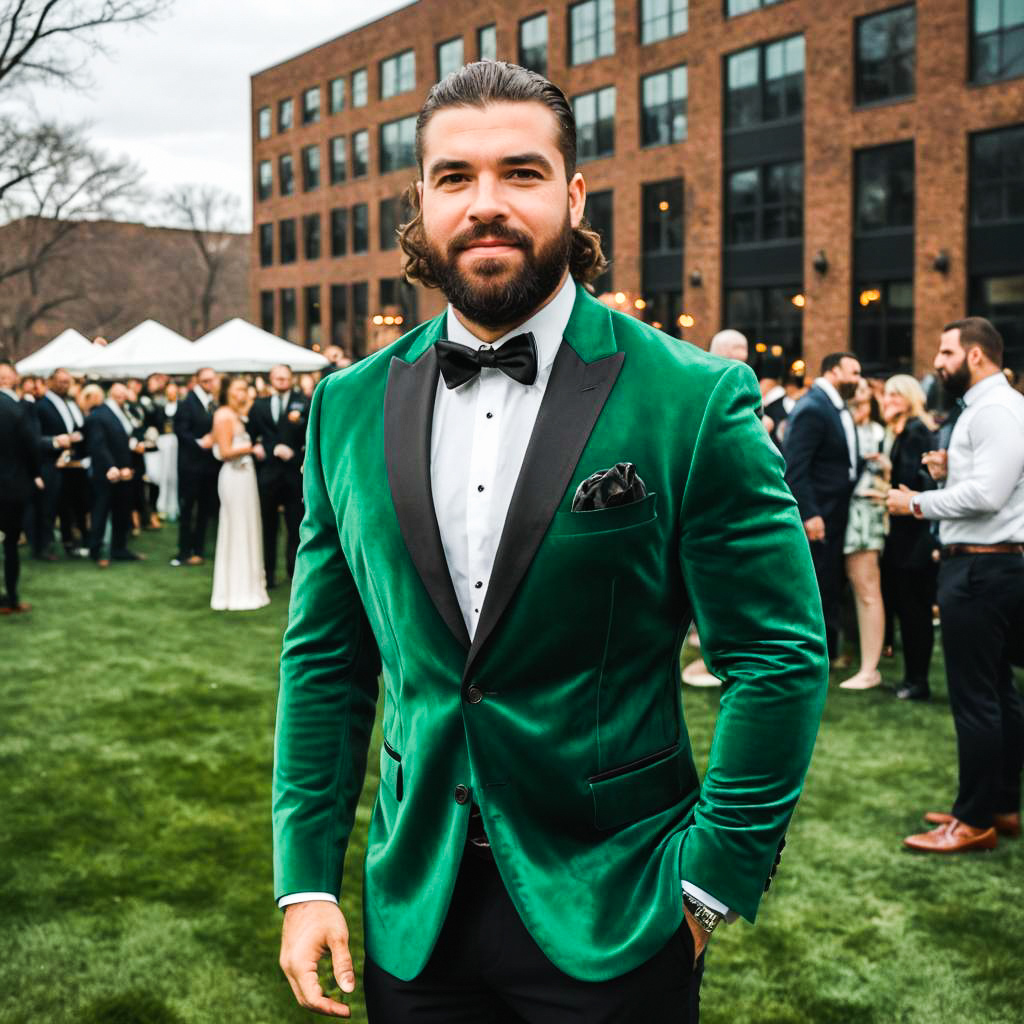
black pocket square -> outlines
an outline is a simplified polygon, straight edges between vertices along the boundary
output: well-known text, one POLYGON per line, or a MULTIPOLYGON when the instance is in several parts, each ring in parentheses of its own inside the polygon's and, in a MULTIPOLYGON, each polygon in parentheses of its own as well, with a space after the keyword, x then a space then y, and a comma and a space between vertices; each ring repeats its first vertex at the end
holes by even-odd
POLYGON ((571 507, 574 512, 592 511, 622 506, 642 500, 648 494, 643 481, 637 474, 635 464, 621 461, 611 468, 594 473, 582 482, 576 492, 571 507))

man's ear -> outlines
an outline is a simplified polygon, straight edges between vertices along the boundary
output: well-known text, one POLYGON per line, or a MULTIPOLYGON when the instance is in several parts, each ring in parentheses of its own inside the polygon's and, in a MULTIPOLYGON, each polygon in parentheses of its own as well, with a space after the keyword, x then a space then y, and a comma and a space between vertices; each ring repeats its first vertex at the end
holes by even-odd
POLYGON ((581 173, 577 171, 570 180, 568 184, 570 224, 573 229, 579 227, 584 215, 586 196, 586 187, 584 179, 581 173))

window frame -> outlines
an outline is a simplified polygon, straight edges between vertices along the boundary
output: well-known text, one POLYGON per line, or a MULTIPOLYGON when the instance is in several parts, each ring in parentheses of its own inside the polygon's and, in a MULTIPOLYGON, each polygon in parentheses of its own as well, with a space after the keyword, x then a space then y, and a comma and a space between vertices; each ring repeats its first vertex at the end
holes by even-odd
POLYGON ((273 133, 273 108, 269 105, 264 105, 257 110, 256 121, 256 132, 258 140, 262 140, 269 139, 273 133))
POLYGON ((415 49, 410 46, 401 51, 378 61, 379 99, 383 101, 416 90, 416 59, 415 49), (394 81, 389 83, 392 67, 394 81), (411 58, 410 66, 406 66, 406 58, 411 58), (395 91, 386 91, 393 85, 395 91))
POLYGON ((461 68, 465 63, 465 47, 464 38, 461 34, 442 41, 436 44, 435 49, 435 62, 436 80, 440 81, 448 74, 461 68), (459 59, 458 64, 446 71, 442 71, 442 51, 447 47, 457 44, 459 45, 459 59))
POLYGON ((314 191, 320 187, 322 180, 322 160, 319 143, 313 143, 301 147, 300 153, 302 173, 302 189, 304 193, 314 191), (315 154, 315 160, 311 159, 315 154))
POLYGON ((416 166, 415 149, 415 131, 417 115, 409 115, 402 118, 382 123, 379 127, 378 152, 378 173, 385 174, 416 166), (384 137, 389 129, 394 129, 398 135, 393 147, 384 137), (403 128, 407 137, 402 139, 403 128), (393 155, 396 162, 392 162, 393 155))
POLYGON ((281 197, 294 196, 296 191, 296 186, 294 168, 294 161, 292 153, 288 152, 278 155, 278 192, 281 197), (287 173, 284 171, 287 164, 287 173))
POLYGON ((688 140, 688 66, 685 62, 641 76, 638 94, 640 105, 639 129, 640 133, 640 146, 644 149, 667 145, 675 145, 688 140), (673 111, 673 104, 680 102, 680 98, 673 98, 672 93, 673 75, 681 70, 684 87, 684 92, 681 98, 683 128, 681 137, 674 138, 674 127, 675 115, 673 111), (669 139, 648 139, 648 132, 651 122, 650 112, 668 110, 669 139), (648 108, 646 101, 647 84, 664 77, 668 80, 668 99, 654 108, 648 108))
POLYGON ((350 252, 355 255, 369 252, 370 230, 369 203, 365 202, 353 204, 350 209, 351 243, 350 252), (365 219, 365 224, 360 225, 361 214, 365 219))
POLYGON ((301 108, 302 125, 319 123, 321 116, 321 103, 320 86, 316 85, 303 90, 301 95, 302 99, 301 108), (309 104, 308 101, 311 96, 315 96, 315 104, 309 104))
POLYGON ((497 24, 492 22, 490 24, 478 27, 476 31, 476 36, 477 56, 478 60, 496 60, 498 51, 497 44, 497 24), (494 43, 494 51, 492 55, 488 56, 483 53, 483 34, 489 31, 493 33, 494 43))
POLYGON ((971 0, 968 9, 969 82, 981 86, 1014 80, 1024 76, 1024 22, 1007 27, 1005 23, 1005 5, 1009 0, 996 0, 999 4, 999 28, 980 34, 977 30, 979 0, 971 0), (979 45, 981 40, 998 36, 998 47, 1000 52, 999 69, 996 74, 982 76, 979 72, 979 45), (1005 37, 1011 33, 1020 33, 1022 40, 1022 56, 1019 70, 1008 72, 1004 65, 1003 51, 1005 47, 1005 37))
POLYGON ((615 28, 616 12, 614 0, 578 0, 567 7, 567 41, 568 57, 567 64, 571 67, 581 66, 615 54, 615 28), (575 21, 577 14, 581 14, 583 9, 594 7, 593 35, 577 37, 575 21), (577 46, 584 40, 593 42, 593 54, 589 56, 577 56, 577 46), (610 15, 611 22, 610 26, 602 26, 602 15, 610 15), (610 49, 602 50, 602 39, 610 38, 610 49))
POLYGON ((259 160, 257 164, 257 201, 261 202, 270 199, 273 194, 273 161, 268 158, 259 160), (264 174, 263 174, 265 167, 268 171, 266 184, 264 182, 264 174))
MULTIPOLYGON (((722 86, 724 90, 722 113, 725 134, 760 129, 766 126, 793 123, 803 120, 806 110, 806 39, 802 31, 767 40, 724 55, 722 86), (767 70, 769 52, 773 47, 782 46, 784 54, 786 45, 798 39, 801 40, 800 107, 796 113, 789 109, 780 117, 765 118, 766 99, 768 95, 768 82, 776 79, 768 79, 767 70), (732 124, 733 108, 730 99, 731 94, 738 91, 730 87, 731 61, 752 54, 757 54, 757 116, 750 123, 732 124)), ((796 72, 791 72, 781 77, 784 81, 796 72)), ((786 85, 781 92, 786 96, 786 85)))
POLYGON ((260 267, 269 267, 274 265, 274 239, 275 233, 273 220, 258 224, 258 243, 259 263, 260 267))
POLYGON ((352 134, 351 159, 352 181, 369 176, 370 164, 370 141, 368 129, 361 129, 352 134), (365 156, 360 173, 358 161, 360 155, 361 143, 365 143, 365 156))
POLYGON ((351 73, 350 92, 352 109, 364 108, 368 103, 369 90, 368 69, 365 67, 356 69, 351 73))
POLYGON ((343 258, 349 254, 349 211, 347 207, 332 207, 329 213, 330 223, 330 258, 343 258))
POLYGON ((904 101, 913 98, 916 94, 917 15, 916 2, 910 2, 857 17, 854 22, 854 105, 859 108, 904 101), (911 87, 909 92, 890 91, 884 96, 865 98, 863 78, 864 59, 861 52, 861 33, 864 26, 905 11, 913 12, 913 43, 909 51, 890 53, 884 59, 887 80, 891 86, 896 75, 894 69, 895 62, 909 54, 911 87))
POLYGON ((295 126, 294 109, 294 97, 287 97, 278 101, 277 112, 277 127, 278 135, 292 130, 295 126), (287 117, 284 116, 287 110, 287 117))
POLYGON ((613 84, 600 87, 572 97, 571 105, 577 126, 577 156, 580 163, 606 158, 615 155, 615 128, 617 97, 617 87, 613 84), (583 133, 588 124, 580 117, 579 106, 582 102, 592 100, 594 104, 594 118, 592 122, 594 137, 594 152, 588 153, 585 147, 583 133), (611 115, 602 115, 601 106, 602 100, 606 100, 611 95, 611 115), (610 128, 610 147, 606 149, 601 148, 602 133, 607 137, 610 128))
POLYGON ((283 218, 278 221, 278 264, 283 265, 289 265, 298 261, 298 254, 297 228, 294 216, 289 218, 283 218), (287 233, 290 237, 286 239, 286 224, 289 229, 287 233))
MULTIPOLYGON (((547 11, 542 11, 519 19, 517 27, 517 49, 518 63, 522 66, 527 67, 546 77, 549 65, 550 29, 547 11), (544 56, 543 67, 537 67, 526 62, 525 52, 528 48, 524 42, 523 35, 527 25, 543 21, 545 29, 543 48, 544 48, 544 56)), ((533 49, 540 44, 532 44, 533 49)))
POLYGON ((1019 177, 1006 172, 1007 147, 1001 145, 999 153, 1000 174, 993 177, 983 177, 977 173, 983 157, 978 153, 978 148, 986 141, 1007 138, 1019 137, 1021 167, 1024 168, 1024 122, 993 129, 971 133, 969 137, 968 170, 969 200, 968 228, 1024 223, 1024 172, 1019 177), (978 218, 980 192, 990 197, 998 193, 1000 210, 999 216, 978 218), (1011 192, 1015 189, 1021 192, 1021 213, 1015 216, 1011 211, 1011 192))
POLYGON ((329 80, 327 88, 328 94, 328 111, 330 115, 335 115, 345 110, 348 88, 348 84, 344 75, 337 76, 329 80), (336 101, 336 86, 340 94, 340 100, 336 101))
POLYGON ((329 164, 328 180, 330 185, 337 185, 346 182, 348 177, 347 140, 346 135, 340 134, 328 138, 329 164), (340 143, 341 161, 336 160, 336 152, 338 148, 337 143, 340 143))
MULTIPOLYGON (((859 148, 853 151, 853 235, 854 239, 884 236, 888 234, 913 232, 916 227, 916 142, 911 138, 875 146, 859 148), (911 184, 910 197, 911 217, 909 223, 894 224, 892 214, 893 204, 900 199, 895 199, 890 188, 886 199, 886 207, 884 216, 885 226, 875 228, 865 227, 862 221, 862 186, 866 169, 862 166, 869 154, 877 154, 898 149, 909 151, 911 158, 909 167, 911 184)), ((891 166, 887 170, 887 188, 894 179, 894 172, 891 166)))
POLYGON ((301 232, 302 236, 302 259, 307 260, 319 260, 322 256, 322 243, 321 220, 319 211, 303 215, 301 220, 302 226, 301 232))
POLYGON ((689 5, 689 0, 662 0, 667 6, 667 13, 645 17, 645 8, 657 0, 641 0, 637 7, 639 21, 638 30, 638 37, 640 46, 646 46, 688 33, 689 5), (646 36, 647 26, 663 20, 667 21, 667 31, 662 35, 656 35, 646 36), (683 15, 684 27, 676 31, 671 30, 674 16, 679 14, 683 15), (672 9, 677 5, 681 7, 679 11, 672 9))
POLYGON ((805 224, 806 186, 804 160, 800 158, 796 160, 772 161, 741 167, 729 168, 726 172, 723 219, 723 247, 731 249, 778 244, 789 244, 804 239, 805 224), (768 201, 768 184, 771 171, 780 170, 786 176, 794 168, 799 168, 800 184, 800 203, 789 202, 788 182, 780 190, 781 199, 777 201, 768 201), (732 178, 742 174, 756 174, 754 200, 750 210, 738 210, 733 207, 732 178), (737 240, 734 236, 733 226, 739 213, 752 215, 754 229, 752 238, 737 240), (769 213, 777 213, 780 223, 784 225, 783 233, 769 236, 766 231, 769 213), (796 209, 799 229, 794 235, 784 229, 789 223, 787 212, 796 209))

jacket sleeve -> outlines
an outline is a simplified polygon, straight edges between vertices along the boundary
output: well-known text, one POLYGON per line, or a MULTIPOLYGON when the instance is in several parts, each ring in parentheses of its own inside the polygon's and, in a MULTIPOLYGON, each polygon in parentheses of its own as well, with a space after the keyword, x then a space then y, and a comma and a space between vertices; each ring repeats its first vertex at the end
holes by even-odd
POLYGON ((797 501, 800 518, 804 521, 822 514, 811 480, 811 466, 821 443, 824 424, 819 414, 809 403, 805 403, 789 417, 784 444, 785 462, 785 480, 797 501))
POLYGON ((723 374, 708 404, 694 450, 681 505, 680 559, 683 576, 700 632, 702 651, 711 671, 723 681, 720 709, 701 795, 682 847, 680 874, 752 922, 766 888, 808 768, 824 704, 828 675, 828 661, 820 599, 799 512, 783 478, 783 462, 755 414, 760 399, 756 382, 748 367, 736 367, 723 374))
POLYGON ((98 414, 94 412, 86 417, 84 430, 88 453, 91 459, 93 476, 104 476, 110 468, 114 466, 114 459, 109 447, 106 432, 98 414))
POLYGON ((179 440, 179 444, 187 445, 194 448, 202 435, 197 434, 195 422, 191 407, 192 403, 187 400, 191 397, 187 395, 178 403, 174 419, 174 431, 179 440))
POLYGON ((345 853, 364 779, 367 753, 376 709, 380 656, 340 541, 338 523, 324 475, 320 451, 320 417, 325 388, 317 390, 309 423, 308 452, 304 478, 305 510, 293 581, 289 620, 282 651, 273 784, 273 818, 275 898, 295 892, 340 892, 345 853))

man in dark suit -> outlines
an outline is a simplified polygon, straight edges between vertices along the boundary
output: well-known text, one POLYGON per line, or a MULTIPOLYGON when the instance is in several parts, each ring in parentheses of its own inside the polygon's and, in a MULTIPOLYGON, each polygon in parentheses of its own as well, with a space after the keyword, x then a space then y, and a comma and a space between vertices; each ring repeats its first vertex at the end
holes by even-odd
POLYGON ((40 463, 37 441, 29 421, 30 411, 20 402, 14 387, 18 376, 12 364, 0 362, 0 530, 3 534, 5 594, 0 598, 0 616, 27 612, 31 607, 19 600, 18 589, 20 562, 18 546, 26 505, 34 489, 41 490, 40 463))
POLYGON ((133 436, 133 427, 123 409, 128 397, 128 389, 119 381, 110 387, 107 399, 92 410, 86 420, 85 435, 91 464, 90 469, 94 495, 90 539, 90 555, 101 568, 110 564, 101 554, 108 518, 111 525, 111 547, 110 558, 116 561, 137 561, 142 557, 129 551, 126 546, 131 522, 131 503, 132 455, 141 445, 141 441, 133 436))
POLYGON ((260 445, 265 455, 256 462, 261 507, 266 580, 268 588, 276 585, 277 546, 280 511, 283 507, 287 534, 286 563, 288 576, 292 576, 298 544, 298 533, 302 515, 302 466, 309 401, 301 392, 293 388, 293 376, 290 367, 279 365, 270 370, 269 378, 273 394, 255 402, 249 416, 249 432, 254 444, 260 445))
POLYGON ((841 352, 827 355, 822 363, 821 375, 790 415, 785 437, 786 479, 798 503, 800 514, 810 545, 822 601, 830 658, 838 656, 839 608, 843 576, 843 546, 851 495, 858 473, 859 455, 855 427, 846 403, 853 395, 861 378, 860 361, 850 353, 841 352))
POLYGON ((196 384, 178 404, 174 420, 174 429, 179 442, 178 455, 178 481, 180 510, 178 555, 170 561, 173 566, 202 564, 204 560, 206 531, 209 522, 219 507, 217 481, 220 465, 213 454, 212 426, 219 380, 214 370, 207 367, 198 371, 196 384))

